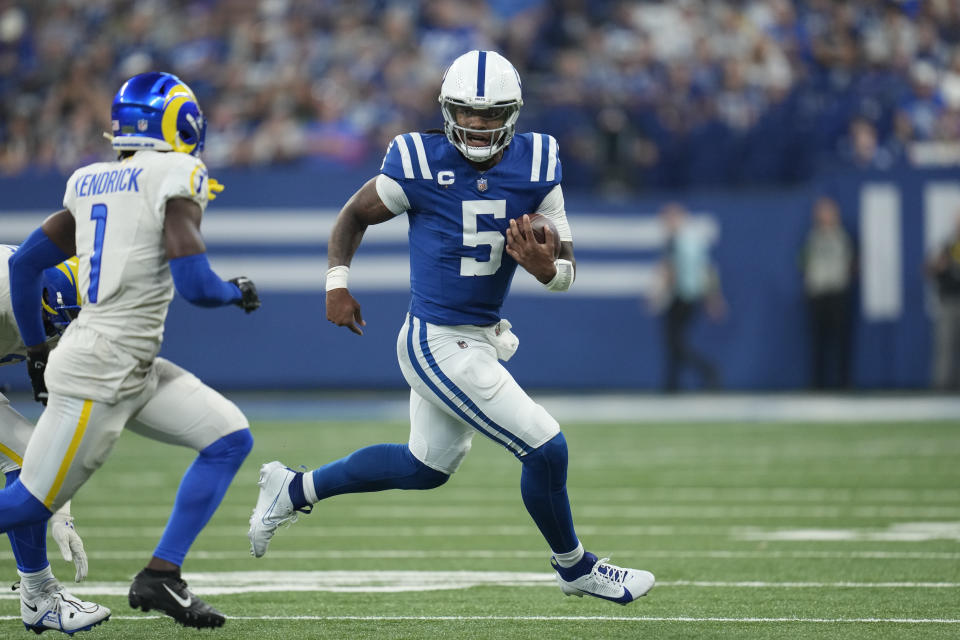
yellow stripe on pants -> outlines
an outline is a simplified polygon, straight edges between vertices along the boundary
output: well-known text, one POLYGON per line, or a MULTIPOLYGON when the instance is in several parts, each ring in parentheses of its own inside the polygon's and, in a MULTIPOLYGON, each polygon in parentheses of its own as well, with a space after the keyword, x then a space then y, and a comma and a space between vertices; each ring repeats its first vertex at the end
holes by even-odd
POLYGON ((92 400, 88 399, 84 401, 78 424, 65 456, 59 468, 53 484, 43 503, 49 509, 60 489, 82 439, 89 419, 93 404, 92 400))
POLYGON ((11 449, 0 443, 0 454, 3 454, 17 464, 17 465, 22 467, 22 458, 15 452, 11 449))

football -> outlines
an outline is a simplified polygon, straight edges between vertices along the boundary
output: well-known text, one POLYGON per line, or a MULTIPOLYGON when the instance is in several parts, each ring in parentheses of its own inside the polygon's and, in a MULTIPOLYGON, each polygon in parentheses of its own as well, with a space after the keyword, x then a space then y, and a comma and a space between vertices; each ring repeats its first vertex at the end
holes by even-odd
POLYGON ((554 238, 556 243, 554 254, 555 259, 559 257, 560 249, 560 242, 558 232, 556 227, 552 221, 544 215, 536 213, 530 213, 529 217, 534 236, 538 243, 544 244, 546 241, 546 235, 544 231, 545 226, 549 228, 554 238))

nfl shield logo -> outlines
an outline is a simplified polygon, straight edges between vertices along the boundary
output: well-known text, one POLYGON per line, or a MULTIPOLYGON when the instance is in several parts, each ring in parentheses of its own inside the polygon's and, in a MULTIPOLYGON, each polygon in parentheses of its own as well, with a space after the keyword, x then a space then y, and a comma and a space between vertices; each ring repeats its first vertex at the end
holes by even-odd
POLYGON ((477 180, 477 187, 478 191, 482 192, 486 191, 488 187, 488 183, 486 177, 482 177, 477 180))
POLYGON ((137 128, 139 132, 145 132, 148 128, 149 125, 147 119, 139 119, 137 122, 137 128))

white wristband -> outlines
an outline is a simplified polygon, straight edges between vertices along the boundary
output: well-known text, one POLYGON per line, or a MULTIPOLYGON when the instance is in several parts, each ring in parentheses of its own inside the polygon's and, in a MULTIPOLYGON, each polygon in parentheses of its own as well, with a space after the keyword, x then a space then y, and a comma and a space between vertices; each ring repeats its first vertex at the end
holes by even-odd
POLYGON ((328 292, 334 289, 343 288, 347 288, 349 272, 349 267, 345 265, 338 265, 327 270, 326 277, 326 284, 325 288, 328 292))
POLYGON ((549 282, 544 285, 546 289, 551 291, 560 292, 568 290, 574 281, 575 275, 574 265, 571 261, 564 259, 557 259, 554 263, 557 270, 556 274, 549 282))

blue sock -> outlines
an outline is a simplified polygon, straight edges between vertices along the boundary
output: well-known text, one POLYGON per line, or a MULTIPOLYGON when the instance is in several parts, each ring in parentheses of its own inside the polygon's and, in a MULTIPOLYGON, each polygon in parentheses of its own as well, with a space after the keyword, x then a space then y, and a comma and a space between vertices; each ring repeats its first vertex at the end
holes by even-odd
MULTIPOLYGON (((379 444, 360 449, 341 459, 321 467, 311 472, 318 500, 342 494, 378 491, 389 489, 413 489, 422 490, 436 488, 449 480, 449 475, 426 466, 413 455, 406 444, 379 444)), ((294 502, 294 507, 299 508, 307 505, 294 502)), ((291 486, 291 498, 293 499, 293 482, 291 486)), ((300 499, 304 501, 301 488, 300 499)))
POLYGON ((571 581, 584 575, 590 572, 598 560, 597 556, 589 552, 585 551, 582 559, 576 564, 570 567, 563 568, 557 564, 553 564, 553 568, 557 571, 564 580, 571 581))
POLYGON ((519 458, 523 465, 521 477, 521 493, 525 507, 538 527, 551 549, 556 553, 566 553, 577 548, 579 542, 575 532, 566 486, 567 460, 567 445, 564 437, 561 433, 532 452, 519 458))
POLYGON ((17 481, 20 474, 20 469, 5 474, 6 478, 6 489, 0 492, 0 529, 7 532, 18 568, 22 573, 34 573, 48 566, 46 547, 46 525, 51 513, 17 481), (9 527, 8 523, 19 521, 30 521, 30 523, 9 527))
POLYGON ((303 473, 298 471, 288 487, 288 494, 295 509, 302 509, 310 504, 309 503, 305 496, 303 486, 303 473))
POLYGON ((236 473, 252 447, 253 440, 248 428, 224 436, 201 451, 184 475, 179 488, 171 516, 161 539, 153 555, 159 558, 180 566, 191 545, 214 513, 236 473))

